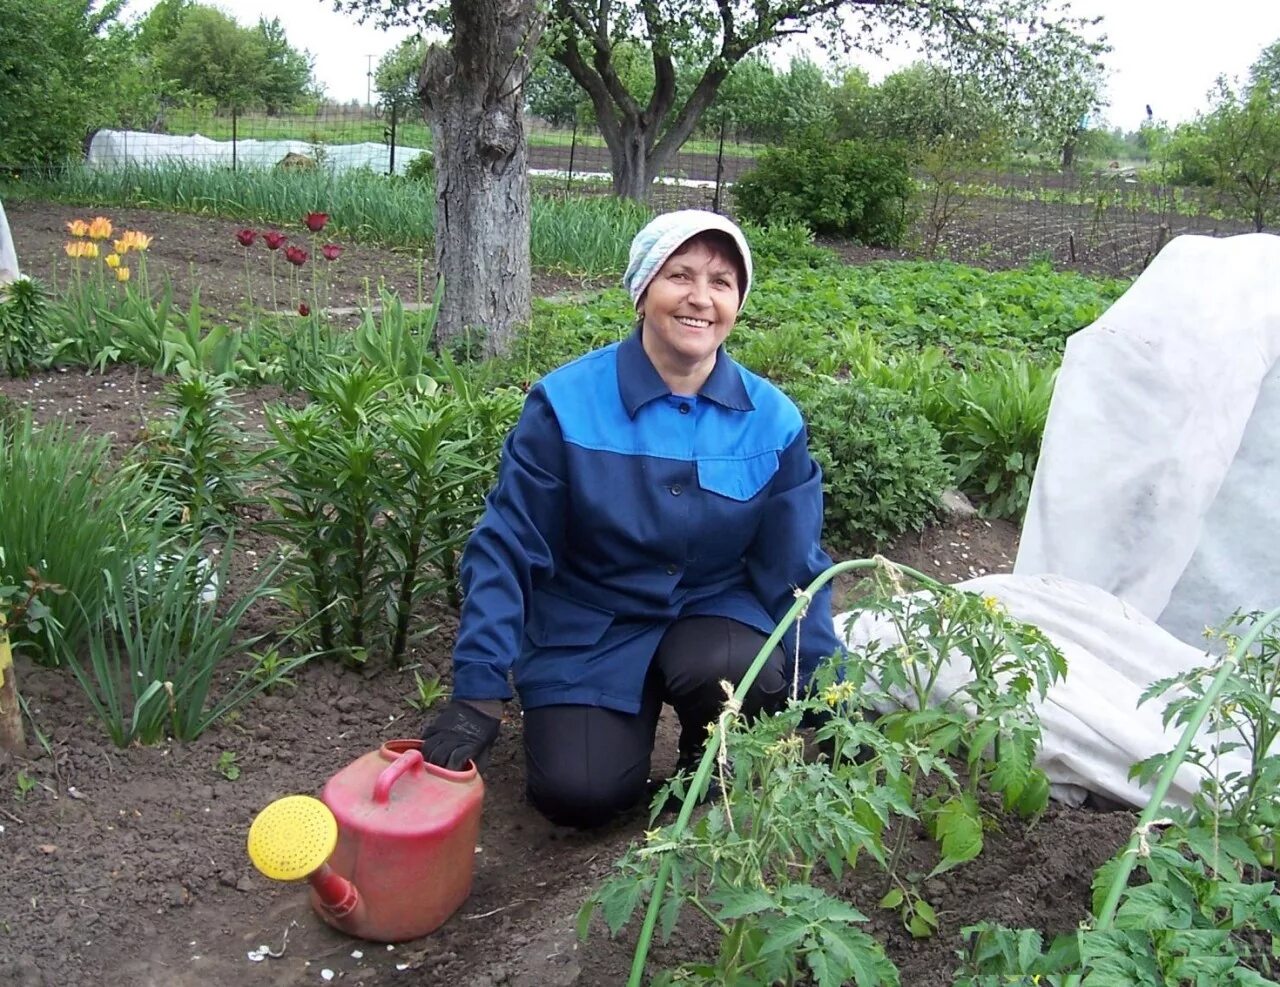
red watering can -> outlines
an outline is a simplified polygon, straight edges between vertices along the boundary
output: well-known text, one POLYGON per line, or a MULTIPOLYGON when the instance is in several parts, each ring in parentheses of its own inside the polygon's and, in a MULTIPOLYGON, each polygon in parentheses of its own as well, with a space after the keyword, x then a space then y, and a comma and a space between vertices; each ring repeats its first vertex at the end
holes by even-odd
POLYGON ((342 769, 327 782, 319 800, 298 794, 275 801, 258 814, 248 832, 248 853, 256 868, 275 880, 309 880, 313 908, 330 925, 353 936, 383 942, 400 942, 428 934, 445 922, 470 894, 484 785, 473 764, 463 771, 452 771, 424 762, 417 740, 391 740, 342 769))

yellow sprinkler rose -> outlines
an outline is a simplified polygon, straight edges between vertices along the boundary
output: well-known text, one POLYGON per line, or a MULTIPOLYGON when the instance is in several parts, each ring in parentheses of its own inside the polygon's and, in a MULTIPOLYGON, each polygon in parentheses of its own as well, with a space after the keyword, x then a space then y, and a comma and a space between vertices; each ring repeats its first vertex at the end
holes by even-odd
POLYGON ((127 282, 130 278, 130 268, 122 266, 117 268, 116 269, 116 277, 117 281, 122 283, 127 282))
POLYGON ((107 239, 111 237, 113 230, 112 222, 106 217, 99 216, 90 221, 88 225, 87 231, 89 238, 96 241, 107 239))
POLYGON ((78 237, 83 237, 88 235, 89 227, 87 223, 83 220, 78 219, 68 222, 66 225, 70 235, 78 237))
POLYGON ((121 256, 117 253, 111 253, 105 258, 105 262, 108 267, 115 269, 119 267, 121 262, 121 256))

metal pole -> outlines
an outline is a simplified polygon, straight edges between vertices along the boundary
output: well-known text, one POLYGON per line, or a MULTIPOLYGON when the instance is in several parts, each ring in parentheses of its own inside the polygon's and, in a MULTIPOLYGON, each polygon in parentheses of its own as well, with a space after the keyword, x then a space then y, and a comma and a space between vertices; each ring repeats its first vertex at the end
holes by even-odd
POLYGON ((576 147, 576 139, 578 131, 578 125, 577 114, 575 110, 574 121, 568 166, 568 172, 565 189, 566 195, 569 193, 573 176, 576 147))
POLYGON ((390 107, 390 140, 389 163, 389 175, 395 176, 395 158, 397 115, 398 103, 393 100, 390 107))
POLYGON ((238 134, 237 121, 238 115, 237 108, 233 105, 231 110, 232 118, 232 150, 233 154, 232 161, 232 172, 237 171, 237 150, 238 134))
POLYGON ((721 212, 721 201, 723 166, 723 153, 727 120, 722 118, 720 130, 717 159, 715 192, 713 198, 713 212, 721 212))

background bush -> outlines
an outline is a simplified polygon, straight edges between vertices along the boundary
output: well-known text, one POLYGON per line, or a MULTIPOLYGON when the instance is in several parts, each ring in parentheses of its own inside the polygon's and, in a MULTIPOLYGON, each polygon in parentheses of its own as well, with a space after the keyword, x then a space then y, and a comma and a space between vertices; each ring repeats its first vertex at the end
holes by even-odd
POLYGON ((875 548, 905 531, 918 530, 937 513, 941 493, 953 481, 936 429, 914 411, 909 398, 858 381, 816 377, 791 384, 787 389, 804 414, 809 427, 811 447, 824 472, 825 518, 824 541, 843 549, 875 548))
POLYGON ((793 146, 769 149, 762 153, 755 168, 736 181, 733 198, 743 219, 762 225, 781 222, 803 223, 815 233, 849 237, 873 246, 894 247, 901 243, 908 226, 908 204, 915 190, 906 154, 893 146, 852 141, 832 142, 826 134, 812 132, 793 146))

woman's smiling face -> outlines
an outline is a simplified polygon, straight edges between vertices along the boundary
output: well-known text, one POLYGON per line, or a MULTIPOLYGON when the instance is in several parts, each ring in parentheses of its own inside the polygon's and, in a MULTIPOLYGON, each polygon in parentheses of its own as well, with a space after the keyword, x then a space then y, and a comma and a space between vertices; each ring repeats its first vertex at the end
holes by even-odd
POLYGON ((643 346, 655 368, 671 384, 671 375, 684 379, 693 377, 700 386, 714 365, 715 355, 735 324, 741 299, 739 265, 721 251, 713 249, 699 239, 694 239, 669 257, 647 288, 640 305, 643 315, 643 346))

